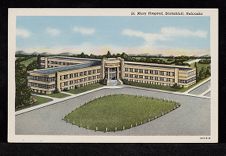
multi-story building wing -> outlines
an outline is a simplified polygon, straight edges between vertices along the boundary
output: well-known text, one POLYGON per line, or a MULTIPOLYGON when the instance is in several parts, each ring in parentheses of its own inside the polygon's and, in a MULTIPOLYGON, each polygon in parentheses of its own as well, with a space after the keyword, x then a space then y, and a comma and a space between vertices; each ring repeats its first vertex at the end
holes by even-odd
POLYGON ((50 94, 56 90, 61 91, 83 86, 99 82, 101 80, 105 81, 107 85, 113 85, 122 84, 123 79, 134 82, 143 83, 154 84, 159 85, 172 86, 176 84, 180 86, 187 87, 195 83, 196 83, 196 70, 197 69, 183 66, 168 65, 148 63, 135 62, 131 62, 125 61, 121 58, 105 58, 101 60, 99 59, 78 58, 70 57, 42 57, 41 60, 41 65, 46 68, 32 71, 29 71, 28 81, 28 85, 31 87, 32 91, 45 94, 50 94))
POLYGON ((176 84, 180 86, 187 87, 195 83, 196 83, 196 70, 197 69, 183 66, 168 65, 158 64, 147 63, 135 62, 128 62, 126 61, 124 66, 125 68, 125 73, 123 76, 125 80, 142 83, 147 83, 159 85, 172 86, 176 84))

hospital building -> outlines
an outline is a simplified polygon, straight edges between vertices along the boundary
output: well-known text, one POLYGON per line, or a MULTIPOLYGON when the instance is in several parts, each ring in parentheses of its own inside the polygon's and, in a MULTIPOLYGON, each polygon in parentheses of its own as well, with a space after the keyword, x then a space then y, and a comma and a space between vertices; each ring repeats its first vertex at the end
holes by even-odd
POLYGON ((105 58, 101 59, 79 58, 73 57, 53 56, 48 57, 41 57, 41 65, 44 69, 37 69, 32 71, 28 71, 28 84, 31 88, 33 92, 44 94, 50 94, 57 90, 57 91, 61 91, 68 90, 100 82, 101 81, 105 82, 106 85, 122 85, 124 80, 141 83, 153 84, 157 85, 172 86, 176 84, 183 87, 187 87, 192 85, 192 84, 196 83, 196 70, 197 69, 185 66, 170 65, 149 63, 125 61, 123 58, 105 58))

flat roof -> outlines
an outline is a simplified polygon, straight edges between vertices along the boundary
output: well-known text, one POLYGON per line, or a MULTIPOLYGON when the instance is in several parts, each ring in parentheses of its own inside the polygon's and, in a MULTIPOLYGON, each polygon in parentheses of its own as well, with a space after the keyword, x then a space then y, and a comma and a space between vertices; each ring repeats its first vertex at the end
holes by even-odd
POLYGON ((59 56, 50 56, 46 58, 54 58, 63 59, 74 60, 78 60, 91 61, 101 61, 101 59, 87 58, 83 58, 73 57, 59 56))
POLYGON ((136 62, 133 62, 125 61, 125 64, 132 65, 147 66, 154 67, 169 68, 178 68, 182 70, 190 70, 194 68, 184 66, 172 65, 161 64, 151 63, 136 62))
POLYGON ((81 64, 71 65, 67 66, 57 67, 42 69, 31 71, 31 73, 47 74, 53 74, 57 72, 72 70, 80 69, 88 67, 96 66, 101 65, 101 62, 99 61, 91 61, 88 63, 81 64))

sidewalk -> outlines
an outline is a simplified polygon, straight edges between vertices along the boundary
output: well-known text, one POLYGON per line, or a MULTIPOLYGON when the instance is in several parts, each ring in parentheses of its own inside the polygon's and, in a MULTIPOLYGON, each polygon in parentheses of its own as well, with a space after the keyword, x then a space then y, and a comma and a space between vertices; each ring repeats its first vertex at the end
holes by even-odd
MULTIPOLYGON (((34 95, 53 99, 52 101, 38 105, 31 107, 20 110, 15 112, 15 115, 17 115, 31 111, 37 109, 44 107, 60 102, 74 98, 82 95, 86 94, 103 89, 110 89, 108 88, 115 89, 122 88, 126 87, 135 88, 146 90, 161 92, 163 92, 173 94, 184 95, 196 97, 203 98, 210 98, 203 95, 194 95, 187 93, 184 92, 184 93, 168 91, 156 89, 150 88, 139 87, 135 86, 125 85, 122 85, 118 86, 105 86, 91 90, 77 94, 73 94, 66 92, 61 92, 69 95, 71 95, 70 96, 63 98, 55 98, 43 95, 32 94, 34 95)), ((210 79, 207 79, 207 80, 201 83, 197 86, 193 86, 195 87, 190 89, 193 89, 201 85, 210 79)))
POLYGON ((197 85, 196 85, 188 90, 183 93, 187 93, 186 94, 197 88, 211 79, 211 77, 209 77, 209 78, 197 85))

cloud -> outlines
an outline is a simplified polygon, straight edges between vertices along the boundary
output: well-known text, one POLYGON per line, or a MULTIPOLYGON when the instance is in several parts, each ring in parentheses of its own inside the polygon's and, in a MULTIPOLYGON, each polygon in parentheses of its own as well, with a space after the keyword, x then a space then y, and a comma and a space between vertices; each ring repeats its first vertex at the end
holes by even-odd
POLYGON ((49 35, 53 36, 57 36, 61 34, 61 31, 58 29, 50 27, 49 27, 45 29, 47 30, 46 31, 49 35))
POLYGON ((171 27, 163 27, 161 30, 161 34, 165 35, 166 36, 176 36, 189 37, 193 37, 206 38, 207 36, 207 32, 205 31, 200 30, 192 31, 188 29, 184 29, 171 27))
POLYGON ((83 35, 91 35, 95 33, 95 29, 93 28, 77 27, 75 27, 72 29, 74 33, 79 33, 83 35))
POLYGON ((16 36, 23 38, 29 38, 31 34, 31 32, 26 29, 21 28, 17 28, 16 31, 16 36))
POLYGON ((149 45, 153 45, 155 42, 156 41, 163 40, 161 41, 167 40, 171 40, 172 38, 181 37, 192 37, 205 38, 207 37, 207 33, 206 31, 198 30, 194 31, 187 29, 171 27, 164 27, 162 28, 161 28, 159 33, 145 33, 141 31, 137 30, 128 29, 124 29, 122 32, 122 35, 125 35, 131 37, 136 37, 143 38, 149 45))

